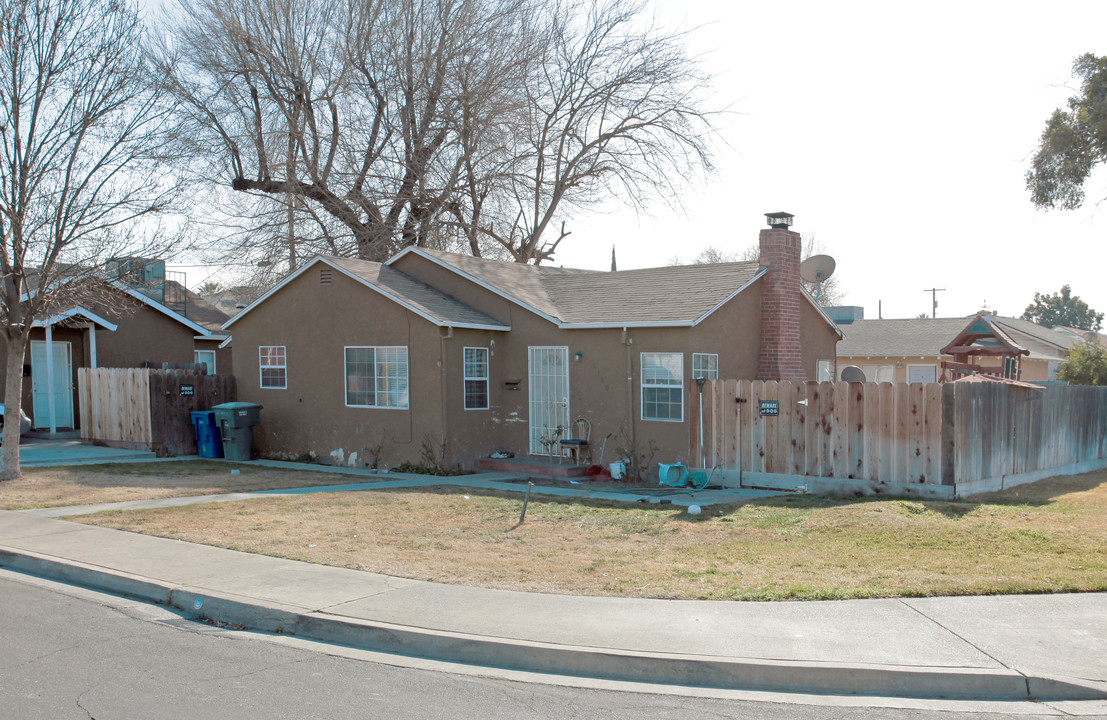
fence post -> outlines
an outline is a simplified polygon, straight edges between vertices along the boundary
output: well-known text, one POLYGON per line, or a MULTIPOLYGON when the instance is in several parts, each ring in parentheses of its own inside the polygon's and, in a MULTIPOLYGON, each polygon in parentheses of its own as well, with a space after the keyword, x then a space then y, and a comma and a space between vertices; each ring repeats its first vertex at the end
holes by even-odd
POLYGON ((955 399, 956 385, 952 383, 944 383, 941 398, 942 406, 941 419, 942 417, 940 450, 941 456, 941 485, 955 486, 956 468, 956 454, 955 399))

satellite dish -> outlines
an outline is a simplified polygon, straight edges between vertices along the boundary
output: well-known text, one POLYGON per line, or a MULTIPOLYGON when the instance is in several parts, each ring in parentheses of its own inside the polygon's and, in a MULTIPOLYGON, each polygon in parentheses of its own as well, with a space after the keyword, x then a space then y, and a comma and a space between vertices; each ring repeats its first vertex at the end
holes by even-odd
POLYGON ((817 284, 827 279, 833 274, 836 264, 834 259, 828 255, 814 255, 803 261, 800 266, 800 273, 802 278, 807 282, 817 284))
POLYGON ((863 383, 867 381, 864 373, 859 367, 850 365, 841 369, 841 380, 850 383, 863 383))

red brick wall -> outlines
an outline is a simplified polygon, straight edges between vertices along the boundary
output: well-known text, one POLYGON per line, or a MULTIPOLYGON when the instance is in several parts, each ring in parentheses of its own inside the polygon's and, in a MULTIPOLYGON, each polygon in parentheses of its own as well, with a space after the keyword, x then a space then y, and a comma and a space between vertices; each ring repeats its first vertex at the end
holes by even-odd
POLYGON ((800 234, 789 230, 768 228, 761 230, 759 239, 761 264, 767 266, 767 272, 762 280, 761 317, 761 343, 759 352, 757 380, 806 380, 801 345, 800 318, 802 297, 799 272, 802 242, 800 234))

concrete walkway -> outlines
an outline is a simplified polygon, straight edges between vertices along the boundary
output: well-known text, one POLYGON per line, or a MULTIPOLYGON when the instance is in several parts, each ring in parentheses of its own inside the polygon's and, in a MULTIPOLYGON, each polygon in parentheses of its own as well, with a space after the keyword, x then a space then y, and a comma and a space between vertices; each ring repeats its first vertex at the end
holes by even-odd
POLYGON ((162 604, 228 624, 408 656, 560 675, 688 686, 780 692, 1000 701, 1007 710, 1030 714, 1107 714, 1107 594, 773 603, 650 600, 530 594, 427 583, 238 552, 61 521, 30 512, 0 511, 0 566, 162 604))
MULTIPOLYGON (((376 481, 344 484, 154 499, 72 506, 47 507, 20 511, 40 516, 60 518, 114 510, 133 510, 183 506, 216 502, 240 501, 265 497, 299 495, 326 492, 364 491, 400 488, 448 486, 497 490, 522 494, 527 490, 526 476, 507 473, 486 473, 448 477, 440 477, 416 474, 389 473, 375 476, 376 481)), ((548 486, 538 485, 531 487, 532 494, 583 500, 592 499, 631 503, 670 504, 687 507, 692 505, 709 506, 778 495, 777 492, 748 489, 701 490, 676 490, 669 488, 648 488, 621 490, 597 490, 582 482, 581 487, 548 486)), ((365 475, 366 471, 352 471, 359 475, 365 475)), ((259 464, 265 461, 256 461, 250 464, 259 464)))
POLYGON ((37 433, 32 437, 24 437, 20 444, 20 466, 49 466, 136 461, 148 461, 156 459, 155 453, 149 451, 129 450, 82 444, 78 433, 63 432, 54 437, 37 433))

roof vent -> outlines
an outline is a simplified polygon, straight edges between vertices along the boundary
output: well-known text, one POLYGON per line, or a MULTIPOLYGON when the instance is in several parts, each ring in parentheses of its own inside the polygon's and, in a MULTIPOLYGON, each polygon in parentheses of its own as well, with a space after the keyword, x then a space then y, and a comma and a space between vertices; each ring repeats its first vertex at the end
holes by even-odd
POLYGON ((328 267, 320 268, 319 281, 321 285, 328 284, 332 284, 332 269, 328 267))

